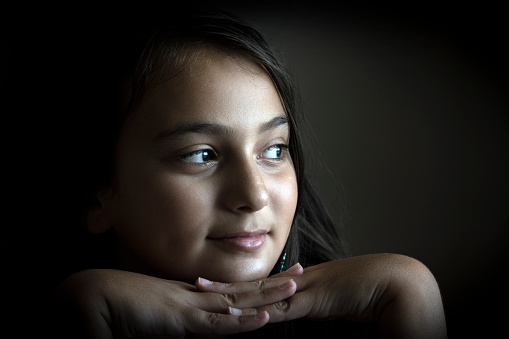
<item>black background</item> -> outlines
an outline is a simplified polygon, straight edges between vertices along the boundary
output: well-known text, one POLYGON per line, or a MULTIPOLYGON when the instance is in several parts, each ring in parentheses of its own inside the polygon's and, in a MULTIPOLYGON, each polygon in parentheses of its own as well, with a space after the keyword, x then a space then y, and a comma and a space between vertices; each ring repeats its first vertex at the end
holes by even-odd
MULTIPOLYGON (((450 338, 459 338, 467 335, 484 337, 504 332, 507 313, 507 241, 509 221, 507 59, 507 27, 502 8, 491 4, 453 6, 445 2, 414 5, 376 5, 365 2, 354 5, 288 5, 261 2, 249 6, 224 3, 218 4, 257 25, 266 32, 289 62, 301 89, 309 121, 317 136, 315 148, 325 166, 312 169, 333 216, 344 221, 344 230, 353 254, 392 252, 410 255, 424 262, 435 274, 442 290, 450 338)), ((92 108, 87 100, 101 80, 100 51, 126 22, 149 20, 151 15, 179 8, 167 3, 162 7, 141 7, 134 3, 128 8, 87 7, 84 3, 66 7, 25 4, 4 8, 1 35, 3 173, 5 185, 4 216, 2 237, 3 287, 12 319, 5 321, 21 334, 39 330, 45 310, 46 296, 55 280, 54 268, 67 262, 65 228, 75 223, 79 199, 74 189, 79 171, 80 136, 84 132, 80 113, 92 108)))

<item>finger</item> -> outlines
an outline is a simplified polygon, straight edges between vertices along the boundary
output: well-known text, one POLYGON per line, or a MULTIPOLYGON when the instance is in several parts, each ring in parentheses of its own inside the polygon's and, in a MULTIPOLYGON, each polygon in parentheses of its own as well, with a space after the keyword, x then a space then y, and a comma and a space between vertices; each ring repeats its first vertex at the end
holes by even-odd
POLYGON ((229 307, 228 314, 235 315, 255 315, 259 313, 259 311, 255 308, 247 308, 239 309, 231 307, 229 307))
POLYGON ((298 293, 288 299, 279 301, 272 304, 256 308, 258 312, 268 312, 270 318, 269 322, 271 323, 287 321, 305 317, 310 313, 311 309, 310 303, 306 301, 306 297, 301 294, 303 293, 298 293))
POLYGON ((271 278, 289 277, 302 275, 304 271, 303 267, 299 264, 301 263, 298 263, 294 265, 287 270, 274 275, 269 278, 273 279, 271 278))
POLYGON ((297 288, 297 284, 291 279, 282 284, 271 287, 267 284, 261 284, 256 289, 235 293, 214 293, 198 294, 198 304, 201 309, 211 312, 216 312, 225 313, 228 307, 240 308, 252 308, 270 304, 288 298, 294 294, 297 288))
POLYGON ((197 310, 197 312, 193 312, 193 318, 189 319, 186 328, 187 331, 191 333, 212 334, 232 334, 250 331, 260 328, 269 321, 269 314, 264 311, 258 312, 254 315, 243 315, 239 316, 227 314, 208 312, 197 310))
POLYGON ((252 291, 260 291, 267 290, 274 287, 278 287, 290 280, 292 280, 291 277, 279 277, 273 278, 273 277, 261 280, 248 282, 230 283, 215 282, 200 277, 195 281, 195 286, 198 291, 222 293, 240 293, 252 291))

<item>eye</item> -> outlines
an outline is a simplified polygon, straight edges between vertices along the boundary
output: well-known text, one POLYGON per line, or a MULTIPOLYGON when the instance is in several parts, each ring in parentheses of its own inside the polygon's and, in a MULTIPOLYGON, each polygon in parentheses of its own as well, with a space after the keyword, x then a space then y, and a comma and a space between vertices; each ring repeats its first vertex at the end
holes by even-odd
POLYGON ((269 147, 265 150, 262 153, 261 158, 271 160, 282 160, 284 157, 288 148, 286 145, 278 144, 269 147))
POLYGON ((196 150, 179 156, 179 159, 183 161, 188 163, 201 164, 206 164, 217 160, 217 155, 214 150, 210 149, 199 149, 201 150, 196 150))

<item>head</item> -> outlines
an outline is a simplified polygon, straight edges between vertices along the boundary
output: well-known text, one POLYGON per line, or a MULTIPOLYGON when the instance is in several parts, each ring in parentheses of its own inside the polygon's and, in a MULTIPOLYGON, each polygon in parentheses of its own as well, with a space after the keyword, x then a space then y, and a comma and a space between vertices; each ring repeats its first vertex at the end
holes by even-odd
POLYGON ((87 211, 86 226, 91 233, 108 233, 112 240, 116 255, 122 268, 176 280, 191 281, 200 276, 219 281, 241 281, 258 279, 268 276, 297 234, 294 223, 303 176, 301 148, 296 120, 297 104, 292 82, 273 51, 257 31, 224 14, 215 14, 174 21, 159 27, 143 39, 142 49, 134 49, 133 68, 127 66, 114 126, 116 130, 111 156, 111 169, 106 172, 94 191, 94 198, 87 211))

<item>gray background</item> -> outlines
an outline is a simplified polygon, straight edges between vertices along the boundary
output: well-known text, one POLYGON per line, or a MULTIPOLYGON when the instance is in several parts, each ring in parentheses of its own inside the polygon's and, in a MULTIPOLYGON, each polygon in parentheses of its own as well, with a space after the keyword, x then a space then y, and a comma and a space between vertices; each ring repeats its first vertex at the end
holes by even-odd
POLYGON ((501 47, 506 40, 504 26, 496 8, 450 8, 384 7, 296 5, 290 6, 224 6, 263 30, 287 60, 299 84, 307 117, 316 137, 314 148, 321 160, 321 165, 315 165, 312 169, 331 212, 337 220, 343 220, 344 234, 354 255, 379 252, 405 253, 424 262, 436 276, 442 291, 451 338, 466 335, 496 333, 506 317, 505 277, 509 215, 508 112, 505 56, 501 47))

